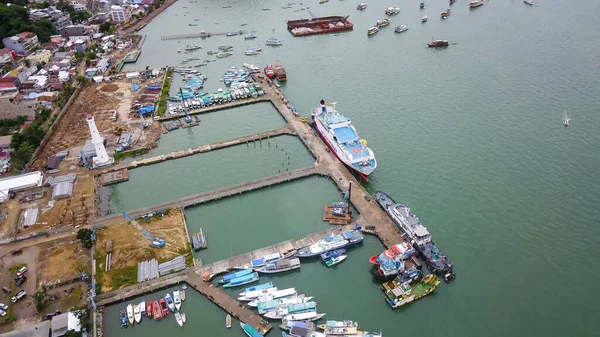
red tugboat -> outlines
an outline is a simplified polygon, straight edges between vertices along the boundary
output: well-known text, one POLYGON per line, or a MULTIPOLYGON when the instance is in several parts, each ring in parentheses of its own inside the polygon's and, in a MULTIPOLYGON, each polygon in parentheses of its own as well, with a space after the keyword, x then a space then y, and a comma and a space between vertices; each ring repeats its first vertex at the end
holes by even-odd
POLYGON ((271 79, 273 79, 275 77, 275 73, 273 67, 269 65, 268 65, 264 68, 264 72, 267 77, 271 79))
POLYGON ((285 69, 279 64, 277 63, 275 63, 274 69, 274 73, 278 80, 282 82, 287 80, 286 73, 285 69))
POLYGON ((428 44, 429 47, 433 48, 448 47, 449 45, 448 41, 446 40, 435 40, 429 43, 428 44))

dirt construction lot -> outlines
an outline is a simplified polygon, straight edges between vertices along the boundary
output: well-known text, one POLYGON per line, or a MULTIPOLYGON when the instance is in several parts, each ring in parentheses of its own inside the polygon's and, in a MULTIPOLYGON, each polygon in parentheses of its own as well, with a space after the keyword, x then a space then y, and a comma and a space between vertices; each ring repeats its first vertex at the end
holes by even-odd
POLYGON ((160 263, 191 251, 184 225, 183 214, 180 209, 174 209, 169 211, 168 215, 154 217, 148 221, 136 219, 140 224, 153 235, 163 238, 166 242, 164 247, 160 248, 153 247, 147 237, 124 219, 119 223, 112 223, 101 230, 97 231, 96 254, 96 282, 102 286, 102 293, 135 283, 137 279, 137 263, 146 260, 157 259, 160 263), (112 249, 111 270, 106 273, 106 244, 108 240, 112 241, 112 249))

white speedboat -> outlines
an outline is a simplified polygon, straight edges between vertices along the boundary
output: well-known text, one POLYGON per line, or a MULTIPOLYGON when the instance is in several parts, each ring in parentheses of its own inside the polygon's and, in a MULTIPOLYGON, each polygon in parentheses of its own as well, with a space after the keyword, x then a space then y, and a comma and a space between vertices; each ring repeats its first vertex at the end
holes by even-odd
POLYGON ((401 33, 406 31, 410 28, 408 26, 404 25, 400 25, 395 28, 395 32, 397 33, 401 33))
POLYGON ((180 293, 180 295, 181 301, 185 301, 186 294, 185 290, 181 290, 180 293))
POLYGON ((368 29, 368 35, 373 35, 377 33, 379 29, 378 27, 372 27, 368 29))
POLYGON ((257 307, 259 302, 264 302, 276 299, 279 299, 292 296, 296 296, 297 294, 295 288, 289 288, 285 289, 279 290, 273 293, 272 294, 259 296, 258 298, 253 300, 248 303, 248 306, 253 307, 257 307))
POLYGON ((182 320, 183 321, 181 322, 186 323, 186 314, 184 313, 181 314, 182 320))
POLYGON ((164 298, 169 310, 172 312, 176 311, 175 310, 175 309, 172 297, 171 296, 169 293, 167 293, 164 298))
POLYGON ((295 255, 300 258, 317 256, 328 251, 355 245, 363 242, 364 237, 361 231, 356 230, 352 231, 347 231, 340 234, 327 235, 316 243, 299 249, 295 255))
POLYGON ((314 321, 319 319, 325 316, 327 314, 323 313, 319 314, 315 311, 303 312, 304 313, 295 314, 291 314, 284 317, 283 320, 288 321, 300 321, 309 320, 314 321))
POLYGON ((182 327, 183 325, 183 320, 181 314, 179 312, 175 312, 174 315, 178 324, 178 325, 182 327))
POLYGON ((362 10, 366 9, 367 5, 364 1, 363 3, 361 3, 357 6, 357 10, 362 10))
POLYGON ((239 302, 240 301, 251 301, 258 298, 259 297, 265 295, 269 295, 274 293, 278 291, 278 287, 270 287, 272 288, 261 289, 253 291, 248 292, 243 296, 238 297, 239 302))
POLYGON ((173 297, 174 307, 177 309, 175 310, 180 310, 181 304, 180 292, 181 291, 177 290, 173 292, 173 297))
POLYGON ((422 18, 421 22, 422 20, 422 24, 423 23, 427 22, 428 18, 427 14, 426 16, 425 14, 422 18))
POLYGON ((400 8, 398 7, 390 7, 386 9, 385 12, 386 15, 391 16, 398 14, 400 12, 400 8))
POLYGON ((133 306, 132 304, 128 304, 126 309, 127 313, 127 318, 129 322, 130 325, 134 325, 134 313, 133 306))
POLYGON ((342 262, 343 261, 347 258, 347 255, 342 255, 338 256, 334 256, 329 259, 325 261, 326 266, 329 267, 330 267, 337 264, 342 262))
POLYGON ((140 323, 141 319, 141 310, 139 304, 138 305, 134 305, 134 319, 136 323, 140 323))

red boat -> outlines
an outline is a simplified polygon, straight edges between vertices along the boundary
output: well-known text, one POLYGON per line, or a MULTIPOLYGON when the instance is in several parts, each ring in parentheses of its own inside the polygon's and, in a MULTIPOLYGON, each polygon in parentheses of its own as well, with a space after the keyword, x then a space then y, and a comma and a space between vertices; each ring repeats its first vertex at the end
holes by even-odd
POLYGON ((396 244, 390 249, 386 250, 382 253, 378 254, 372 256, 369 261, 373 264, 378 265, 387 259, 393 259, 398 257, 402 260, 409 258, 416 254, 416 250, 412 246, 410 243, 406 242, 404 243, 396 244))
POLYGON ((280 65, 281 64, 275 63, 274 69, 274 73, 278 80, 281 81, 286 81, 287 79, 286 73, 285 69, 280 65))
POLYGON ((154 301, 153 304, 153 312, 154 320, 160 320, 162 317, 162 311, 158 301, 154 301))
POLYGON ((160 301, 160 307, 162 310, 162 317, 165 317, 169 315, 170 313, 170 312, 167 305, 165 300, 163 299, 165 298, 161 298, 160 301))
POLYGON ((152 302, 150 299, 147 303, 146 312, 147 317, 151 317, 152 315, 152 302))
POLYGON ((272 79, 275 77, 275 73, 273 67, 268 65, 268 66, 265 67, 264 70, 265 75, 269 78, 272 79))

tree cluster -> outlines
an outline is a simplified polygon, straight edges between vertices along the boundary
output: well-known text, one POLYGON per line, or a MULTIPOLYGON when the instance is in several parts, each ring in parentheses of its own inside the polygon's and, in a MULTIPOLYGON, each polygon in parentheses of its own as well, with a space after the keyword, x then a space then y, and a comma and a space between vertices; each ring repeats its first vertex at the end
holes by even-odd
POLYGON ((87 249, 91 249, 93 247, 94 243, 92 235, 93 233, 92 229, 86 228, 82 228, 78 230, 77 235, 77 239, 81 241, 82 246, 87 249))
POLYGON ((0 3, 0 47, 4 47, 1 42, 2 39, 6 37, 15 35, 21 32, 28 31, 35 33, 42 44, 49 41, 51 35, 55 35, 56 33, 49 20, 30 21, 27 9, 21 6, 17 6, 18 1, 9 1, 15 5, 9 6, 0 3))

